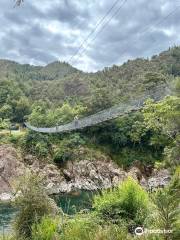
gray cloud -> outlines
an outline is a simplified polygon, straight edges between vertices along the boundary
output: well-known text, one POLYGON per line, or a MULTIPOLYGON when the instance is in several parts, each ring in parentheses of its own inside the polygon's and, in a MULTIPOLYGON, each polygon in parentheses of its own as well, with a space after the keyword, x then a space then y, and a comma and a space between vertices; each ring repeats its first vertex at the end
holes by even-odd
MULTIPOLYGON (((94 28, 96 24, 111 7, 114 2, 103 0, 88 0, 84 1, 70 0, 43 0, 43 5, 41 0, 25 0, 25 3, 19 8, 13 8, 13 0, 1 0, 0 19, 1 26, 0 37, 0 58, 6 58, 23 63, 40 64, 44 65, 52 61, 58 60, 67 61, 72 57, 82 42, 94 28)), ((180 44, 180 38, 178 33, 180 32, 180 8, 177 8, 180 4, 179 0, 150 0, 128 0, 119 11, 103 29, 98 28, 99 34, 95 33, 91 37, 83 50, 82 54, 75 56, 70 63, 79 68, 86 71, 95 71, 114 64, 120 64, 124 61, 138 57, 149 57, 176 44, 180 44)), ((113 15, 124 0, 120 0, 114 11, 113 15)))

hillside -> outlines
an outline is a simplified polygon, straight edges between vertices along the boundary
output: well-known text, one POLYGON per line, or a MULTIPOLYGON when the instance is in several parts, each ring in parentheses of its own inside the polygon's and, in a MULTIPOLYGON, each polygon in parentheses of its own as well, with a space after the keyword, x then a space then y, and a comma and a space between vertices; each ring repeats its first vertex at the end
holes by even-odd
POLYGON ((32 102, 36 100, 42 100, 46 102, 51 103, 55 106, 59 106, 65 101, 69 101, 73 104, 79 102, 88 107, 89 111, 92 112, 100 110, 122 101, 126 101, 129 97, 134 98, 140 95, 154 91, 154 87, 168 85, 172 80, 172 78, 180 74, 178 70, 180 66, 180 47, 175 47, 173 48, 161 53, 157 56, 154 56, 150 59, 137 59, 129 61, 120 66, 113 66, 97 72, 95 73, 85 73, 74 68, 67 63, 58 62, 54 62, 44 67, 40 66, 23 65, 7 60, 0 60, 0 80, 3 86, 5 81, 12 81, 21 92, 32 102))
MULTIPOLYGON (((175 83, 178 75, 180 75, 180 47, 175 47, 154 56, 150 59, 137 59, 129 61, 120 66, 113 66, 94 73, 85 73, 74 68, 67 63, 55 62, 44 67, 40 66, 22 65, 11 61, 3 60, 0 61, 0 126, 2 130, 13 124, 21 124, 25 121, 29 121, 34 126, 42 126, 50 127, 63 124, 72 121, 75 116, 82 117, 122 102, 143 97, 151 97, 157 94, 162 98, 169 94, 174 95, 175 83)), ((89 139, 96 137, 96 142, 106 144, 110 147, 110 153, 114 152, 116 148, 121 151, 118 147, 134 146, 134 142, 146 142, 151 155, 152 151, 149 141, 154 133, 144 127, 144 116, 135 114, 131 116, 120 119, 100 126, 85 130, 85 136, 89 139), (133 131, 136 136, 131 136, 133 131), (137 122, 140 125, 136 126, 137 122)), ((175 104, 172 108, 178 104, 178 100, 174 99, 170 102, 165 102, 165 106, 170 104, 175 104)), ((157 150, 162 153, 162 147, 157 150)))
POLYGON ((71 66, 67 63, 63 62, 54 62, 49 64, 44 67, 40 66, 34 66, 27 64, 19 64, 15 62, 7 60, 0 60, 0 67, 1 77, 3 77, 7 79, 11 79, 18 80, 18 78, 21 78, 21 80, 40 80, 38 81, 47 80, 53 80, 62 78, 68 75, 74 73, 79 72, 81 72, 71 66))

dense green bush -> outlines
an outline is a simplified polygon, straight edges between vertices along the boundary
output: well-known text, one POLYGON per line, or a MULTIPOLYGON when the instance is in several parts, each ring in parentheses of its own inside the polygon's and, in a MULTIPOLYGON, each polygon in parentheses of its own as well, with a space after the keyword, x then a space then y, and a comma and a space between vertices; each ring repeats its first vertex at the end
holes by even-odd
POLYGON ((16 216, 15 223, 15 229, 18 236, 19 237, 31 237, 32 229, 33 224, 40 222, 43 216, 49 214, 51 214, 55 212, 55 207, 52 203, 49 198, 46 194, 40 178, 38 176, 31 174, 26 175, 28 176, 23 177, 20 180, 17 184, 16 188, 16 192, 17 192, 21 193, 16 197, 14 204, 18 209, 19 210, 16 216))
POLYGON ((84 145, 86 142, 83 137, 79 134, 77 133, 73 133, 75 134, 71 134, 65 137, 59 142, 54 150, 53 159, 56 164, 61 165, 65 164, 68 160, 73 160, 75 156, 75 150, 80 146, 84 145))
POLYGON ((123 227, 111 224, 103 226, 99 225, 95 233, 94 239, 97 240, 126 240, 130 240, 131 238, 132 237, 128 234, 127 229, 124 229, 123 227))
POLYGON ((51 154, 52 147, 51 140, 48 135, 43 134, 30 131, 27 131, 25 135, 21 138, 20 144, 21 146, 24 150, 36 155, 41 158, 42 157, 47 157, 50 152, 51 154))
POLYGON ((133 162, 138 160, 144 164, 149 165, 155 165, 153 164, 157 161, 159 161, 161 162, 163 158, 162 153, 158 151, 157 152, 152 149, 139 146, 135 146, 133 147, 125 147, 120 150, 119 153, 113 154, 112 156, 114 161, 120 166, 126 168, 132 166, 133 162))
POLYGON ((92 221, 93 220, 89 217, 87 217, 79 216, 78 215, 72 219, 69 220, 64 226, 61 236, 60 240, 91 240, 94 234, 93 234, 96 228, 96 222, 92 221))
POLYGON ((148 220, 151 227, 152 228, 159 229, 172 230, 172 232, 173 233, 164 235, 164 239, 170 240, 172 239, 174 240, 179 239, 180 235, 179 229, 180 225, 179 219, 180 219, 179 199, 180 197, 180 168, 177 168, 176 172, 171 181, 170 184, 163 189, 159 189, 150 197, 152 197, 152 201, 154 204, 152 207, 151 213, 148 220))
POLYGON ((7 129, 9 130, 10 126, 10 120, 8 119, 4 119, 0 118, 0 130, 7 129))
POLYGON ((132 224, 138 225, 142 225, 144 222, 148 213, 148 206, 149 202, 148 195, 136 181, 130 178, 129 178, 121 184, 117 188, 110 190, 103 191, 102 195, 96 196, 95 197, 93 207, 98 216, 107 221, 109 221, 115 223, 121 222, 122 220, 127 222, 130 226, 132 224))
POLYGON ((60 219, 54 219, 47 217, 42 218, 41 223, 33 225, 32 232, 32 240, 51 240, 55 239, 60 240, 116 240, 120 240, 131 239, 131 236, 127 234, 127 229, 124 227, 111 224, 106 225, 101 225, 98 221, 98 219, 93 217, 93 215, 85 214, 77 214, 72 218, 64 218, 64 225, 60 219))
POLYGON ((53 159, 54 163, 55 163, 60 166, 62 166, 68 161, 73 159, 73 152, 69 149, 71 148, 61 148, 59 149, 58 149, 55 151, 53 159))
POLYGON ((60 223, 60 219, 59 218, 55 218, 44 216, 41 220, 39 224, 37 224, 37 223, 32 226, 32 240, 49 240, 58 239, 58 231, 60 230, 59 227, 60 223))

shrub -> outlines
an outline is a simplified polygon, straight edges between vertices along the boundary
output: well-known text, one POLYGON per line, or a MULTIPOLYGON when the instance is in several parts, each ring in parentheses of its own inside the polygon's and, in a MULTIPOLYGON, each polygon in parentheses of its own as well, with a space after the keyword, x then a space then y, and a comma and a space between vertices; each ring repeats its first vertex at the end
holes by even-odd
POLYGON ((49 240, 56 239, 56 237, 58 234, 58 227, 60 219, 57 218, 53 219, 47 216, 44 216, 39 224, 34 224, 32 227, 32 240, 49 240))
POLYGON ((41 180, 38 176, 30 174, 24 177, 19 181, 18 186, 16 191, 20 193, 18 197, 16 197, 15 202, 15 207, 17 207, 19 211, 18 212, 15 221, 15 228, 16 232, 19 237, 30 237, 31 235, 32 226, 34 223, 38 223, 42 218, 45 215, 53 213, 55 209, 52 203, 49 198, 46 194, 44 190, 42 185, 41 180))
POLYGON ((5 129, 9 129, 10 125, 10 120, 8 119, 4 119, 0 118, 0 130, 5 129))
POLYGON ((97 226, 95 221, 92 221, 91 217, 85 216, 85 217, 77 215, 74 218, 69 220, 64 226, 61 236, 60 240, 94 240, 93 235, 94 237, 94 233, 96 230, 97 226))
POLYGON ((172 169, 173 170, 179 165, 180 159, 180 134, 178 134, 176 138, 171 145, 166 147, 164 150, 165 159, 166 165, 172 169))
POLYGON ((77 134, 72 134, 68 136, 69 137, 63 139, 60 143, 57 149, 55 149, 53 159, 56 164, 62 166, 60 165, 64 165, 68 160, 72 160, 75 155, 75 151, 77 148, 78 147, 85 144, 85 141, 79 134, 75 133, 77 134))
MULTIPOLYGON (((108 226, 99 226, 95 233, 94 239, 97 240, 127 240, 132 238, 128 235, 128 234, 125 228, 124 230, 123 228, 116 225, 111 224, 108 226)), ((93 240, 93 238, 91 239, 93 240)))
POLYGON ((134 147, 125 147, 120 150, 118 154, 114 154, 113 157, 116 163, 120 166, 122 166, 126 168, 131 166, 135 160, 137 160, 145 164, 154 164, 154 162, 158 160, 161 161, 162 155, 161 153, 153 151, 147 148, 143 148, 136 146, 134 147))
POLYGON ((20 144, 22 148, 26 151, 30 152, 33 154, 34 154, 39 157, 47 157, 52 148, 49 136, 43 134, 30 131, 26 131, 28 132, 21 138, 20 144))
POLYGON ((175 239, 173 240, 179 239, 179 227, 180 221, 179 223, 180 215, 179 203, 180 193, 180 167, 176 172, 169 186, 168 186, 163 189, 159 189, 152 197, 153 202, 154 204, 154 208, 152 209, 152 213, 149 217, 149 224, 154 227, 158 229, 174 230, 172 234, 163 235, 164 239, 175 239))
POLYGON ((48 147, 46 142, 40 141, 42 142, 40 142, 36 144, 34 149, 37 156, 40 157, 46 157, 48 155, 49 151, 48 147))
POLYGON ((53 160, 56 164, 61 166, 65 164, 68 160, 72 160, 73 153, 69 148, 61 149, 62 148, 56 150, 54 155, 53 160))
POLYGON ((69 139, 67 143, 66 144, 67 146, 72 147, 76 147, 82 145, 83 145, 87 142, 83 139, 85 138, 82 138, 80 134, 76 133, 75 134, 71 134, 69 139))
POLYGON ((101 225, 97 218, 95 218, 90 214, 77 214, 72 218, 66 217, 63 224, 61 226, 61 220, 57 218, 53 219, 47 216, 43 217, 39 224, 34 224, 32 228, 32 240, 52 240, 54 239, 69 240, 117 240, 132 239, 128 236, 127 231, 125 228, 110 224, 111 225, 101 225))
POLYGON ((120 186, 115 189, 105 191, 100 195, 95 196, 94 201, 93 208, 94 206, 95 211, 102 219, 116 223, 120 222, 123 220, 127 222, 129 225, 129 223, 137 225, 142 225, 147 215, 148 209, 148 204, 149 202, 148 195, 135 180, 129 178, 123 182, 120 186))

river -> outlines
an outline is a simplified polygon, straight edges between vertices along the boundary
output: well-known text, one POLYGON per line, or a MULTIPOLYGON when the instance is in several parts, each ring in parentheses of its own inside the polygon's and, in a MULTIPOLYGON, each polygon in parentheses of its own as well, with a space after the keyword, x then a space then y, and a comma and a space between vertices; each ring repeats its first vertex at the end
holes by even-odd
MULTIPOLYGON (((92 200, 93 196, 95 193, 94 192, 84 191, 78 191, 80 192, 76 192, 69 194, 65 194, 55 195, 51 197, 56 201, 56 202, 59 207, 61 207, 64 212, 71 215, 84 209, 90 209, 92 205, 92 200)), ((4 232, 5 234, 11 231, 12 227, 12 224, 18 210, 13 207, 9 204, 0 203, 0 233, 4 232)))

